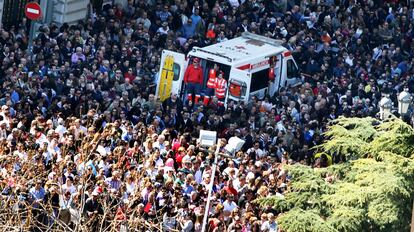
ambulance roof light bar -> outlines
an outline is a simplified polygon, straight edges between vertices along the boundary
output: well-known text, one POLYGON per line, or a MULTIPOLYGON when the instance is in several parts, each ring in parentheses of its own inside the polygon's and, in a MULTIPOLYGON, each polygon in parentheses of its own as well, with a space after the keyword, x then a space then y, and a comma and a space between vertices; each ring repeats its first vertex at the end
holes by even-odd
POLYGON ((216 52, 211 52, 204 50, 200 48, 195 48, 197 47, 193 48, 193 49, 194 52, 198 51, 210 54, 224 58, 228 59, 229 62, 232 62, 233 60, 233 59, 229 57, 216 52))
POLYGON ((242 35, 243 38, 252 39, 257 40, 261 42, 276 46, 280 46, 284 43, 283 42, 282 40, 278 40, 263 36, 258 35, 253 33, 247 32, 243 32, 242 35))

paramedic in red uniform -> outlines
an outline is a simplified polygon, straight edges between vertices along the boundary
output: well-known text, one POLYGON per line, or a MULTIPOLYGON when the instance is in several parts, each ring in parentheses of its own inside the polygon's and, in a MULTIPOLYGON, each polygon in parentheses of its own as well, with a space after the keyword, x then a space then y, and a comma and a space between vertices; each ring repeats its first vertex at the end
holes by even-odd
POLYGON ((184 77, 184 81, 186 85, 187 97, 189 102, 192 101, 195 103, 198 103, 198 101, 200 97, 200 92, 203 81, 203 71, 199 64, 200 59, 198 58, 194 58, 191 66, 190 64, 186 70, 184 77), (193 96, 195 96, 195 100, 193 101, 193 96))
POLYGON ((217 64, 214 64, 214 68, 210 69, 209 72, 209 78, 207 84, 207 88, 205 89, 205 93, 204 97, 203 102, 205 106, 208 106, 209 103, 211 98, 214 96, 216 83, 217 78, 218 66, 217 64))
POLYGON ((224 73, 221 71, 220 71, 217 78, 215 88, 215 94, 219 101, 219 106, 224 106, 224 103, 227 86, 227 82, 223 77, 224 73))

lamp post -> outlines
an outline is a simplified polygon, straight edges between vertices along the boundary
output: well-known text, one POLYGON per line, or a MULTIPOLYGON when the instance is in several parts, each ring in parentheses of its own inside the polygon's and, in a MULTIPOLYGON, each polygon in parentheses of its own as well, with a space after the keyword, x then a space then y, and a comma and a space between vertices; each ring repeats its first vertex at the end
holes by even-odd
POLYGON ((236 152, 243 146, 244 142, 237 138, 232 137, 229 141, 229 143, 225 148, 225 150, 230 154, 223 154, 219 153, 222 145, 220 140, 218 141, 216 150, 214 154, 215 158, 213 163, 211 177, 210 182, 208 186, 208 195, 204 214, 202 228, 202 232, 205 232, 207 228, 207 222, 210 210, 210 204, 212 192, 215 176, 217 165, 219 155, 220 156, 227 158, 233 159, 236 157, 232 156, 235 152, 236 152))
POLYGON ((411 95, 407 90, 409 89, 404 89, 398 96, 398 112, 401 116, 405 115, 408 111, 408 109, 412 99, 411 95))
POLYGON ((386 95, 381 99, 379 103, 380 111, 380 119, 383 120, 387 119, 390 116, 392 107, 393 107, 393 103, 390 98, 386 95))
POLYGON ((220 147, 220 143, 218 143, 217 146, 217 148, 214 155, 215 156, 214 163, 213 162, 211 177, 210 182, 208 186, 208 195, 205 210, 203 220, 202 228, 202 232, 205 232, 206 230, 207 221, 209 212, 212 190, 213 187, 216 170, 219 154, 220 147))

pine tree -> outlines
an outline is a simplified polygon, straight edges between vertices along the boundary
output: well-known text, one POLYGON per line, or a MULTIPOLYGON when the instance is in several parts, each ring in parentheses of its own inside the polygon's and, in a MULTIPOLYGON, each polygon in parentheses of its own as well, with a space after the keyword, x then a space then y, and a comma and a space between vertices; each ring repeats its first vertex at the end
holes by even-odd
POLYGON ((409 231, 414 184, 414 131, 411 126, 396 118, 386 122, 381 122, 372 118, 339 118, 332 123, 326 133, 326 141, 315 149, 323 152, 345 156, 347 160, 346 162, 319 169, 296 164, 286 167, 291 177, 291 181, 284 198, 274 196, 258 199, 254 202, 263 207, 272 207, 281 213, 278 218, 279 225, 285 232, 324 231, 352 232, 361 231, 409 231), (329 175, 330 181, 326 180, 329 175))

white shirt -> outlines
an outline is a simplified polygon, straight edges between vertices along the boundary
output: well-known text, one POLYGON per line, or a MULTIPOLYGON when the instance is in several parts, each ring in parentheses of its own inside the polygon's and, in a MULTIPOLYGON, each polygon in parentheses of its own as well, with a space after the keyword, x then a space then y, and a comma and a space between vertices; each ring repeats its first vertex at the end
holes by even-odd
POLYGON ((240 4, 238 0, 228 0, 229 4, 234 8, 236 8, 240 6, 240 4))
POLYGON ((74 185, 73 184, 70 186, 67 185, 67 184, 63 184, 65 185, 62 185, 62 189, 63 193, 67 192, 68 191, 72 194, 76 192, 76 189, 74 185))
POLYGON ((40 145, 41 145, 46 142, 47 144, 48 142, 47 137, 42 133, 40 137, 36 139, 36 140, 35 142, 40 145))
POLYGON ((6 128, 10 129, 10 124, 12 121, 10 117, 5 115, 4 111, 3 113, 2 111, 0 114, 1 117, 2 115, 3 119, 1 122, 4 122, 6 124, 6 128))
POLYGON ((163 161, 160 157, 156 162, 155 165, 157 167, 164 166, 164 162, 163 161))
POLYGON ((254 149, 253 146, 251 149, 250 147, 247 151, 248 154, 252 153, 250 152, 255 152, 256 156, 256 158, 260 158, 259 159, 263 157, 264 155, 264 151, 259 148, 258 149, 254 149))
POLYGON ((239 191, 243 189, 246 185, 244 183, 242 187, 240 180, 239 179, 239 178, 237 178, 233 180, 233 187, 238 191, 236 192, 241 192, 239 191))
POLYGON ((186 220, 183 225, 182 232, 191 232, 194 226, 193 222, 191 221, 193 220, 186 220))
POLYGON ((27 153, 23 151, 24 152, 16 151, 15 150, 14 155, 17 155, 19 158, 19 160, 26 161, 28 156, 27 157, 27 153))
MULTIPOLYGON (((237 204, 233 201, 230 202, 227 200, 223 202, 224 210, 226 212, 231 212, 229 213, 233 212, 233 210, 237 208, 237 204)), ((225 221, 226 220, 230 217, 226 215, 225 217, 225 221)))
POLYGON ((262 105, 265 109, 266 111, 270 112, 273 106, 273 104, 272 103, 263 101, 262 104, 262 105))
POLYGON ((349 57, 348 55, 345 60, 345 61, 349 66, 353 66, 353 61, 354 59, 349 57))
POLYGON ((47 151, 42 154, 45 159, 46 163, 47 163, 52 160, 53 156, 49 151, 47 151))
POLYGON ((60 136, 61 137, 63 136, 63 132, 64 133, 68 130, 62 125, 58 125, 55 130, 55 132, 57 132, 60 136))
POLYGON ((233 201, 229 202, 227 199, 223 204, 224 208, 224 211, 232 212, 236 207, 237 209, 237 204, 233 201))
POLYGON ((162 34, 168 34, 169 28, 168 26, 167 29, 165 29, 162 27, 161 27, 156 31, 162 34))
POLYGON ((280 131, 284 131, 285 133, 286 129, 285 126, 280 122, 278 122, 276 126, 276 128, 280 131))
POLYGON ((230 176, 230 171, 233 169, 235 172, 235 176, 239 175, 238 174, 238 169, 229 167, 228 167, 222 171, 229 176, 230 176))
POLYGON ((5 130, 0 129, 0 138, 2 138, 6 139, 7 137, 7 131, 5 130))
POLYGON ((135 189, 135 183, 133 182, 129 183, 131 184, 127 183, 126 184, 126 191, 129 195, 130 194, 134 193, 135 189))
POLYGON ((202 174, 201 170, 197 170, 194 175, 194 178, 197 183, 200 184, 202 183, 202 174))
POLYGON ((98 165, 98 168, 101 169, 102 169, 106 172, 107 171, 109 167, 108 163, 107 163, 102 160, 101 159, 98 165))
POLYGON ((137 22, 138 20, 138 22, 143 23, 143 26, 148 29, 149 29, 149 28, 151 25, 151 21, 147 18, 143 19, 145 18, 138 18, 137 22))
POLYGON ((66 209, 70 208, 70 206, 72 203, 72 197, 68 197, 70 198, 68 199, 64 196, 60 195, 59 198, 59 204, 61 209, 66 209))
POLYGON ((373 49, 373 53, 372 60, 378 60, 379 58, 382 54, 382 49, 379 47, 377 47, 373 49))

